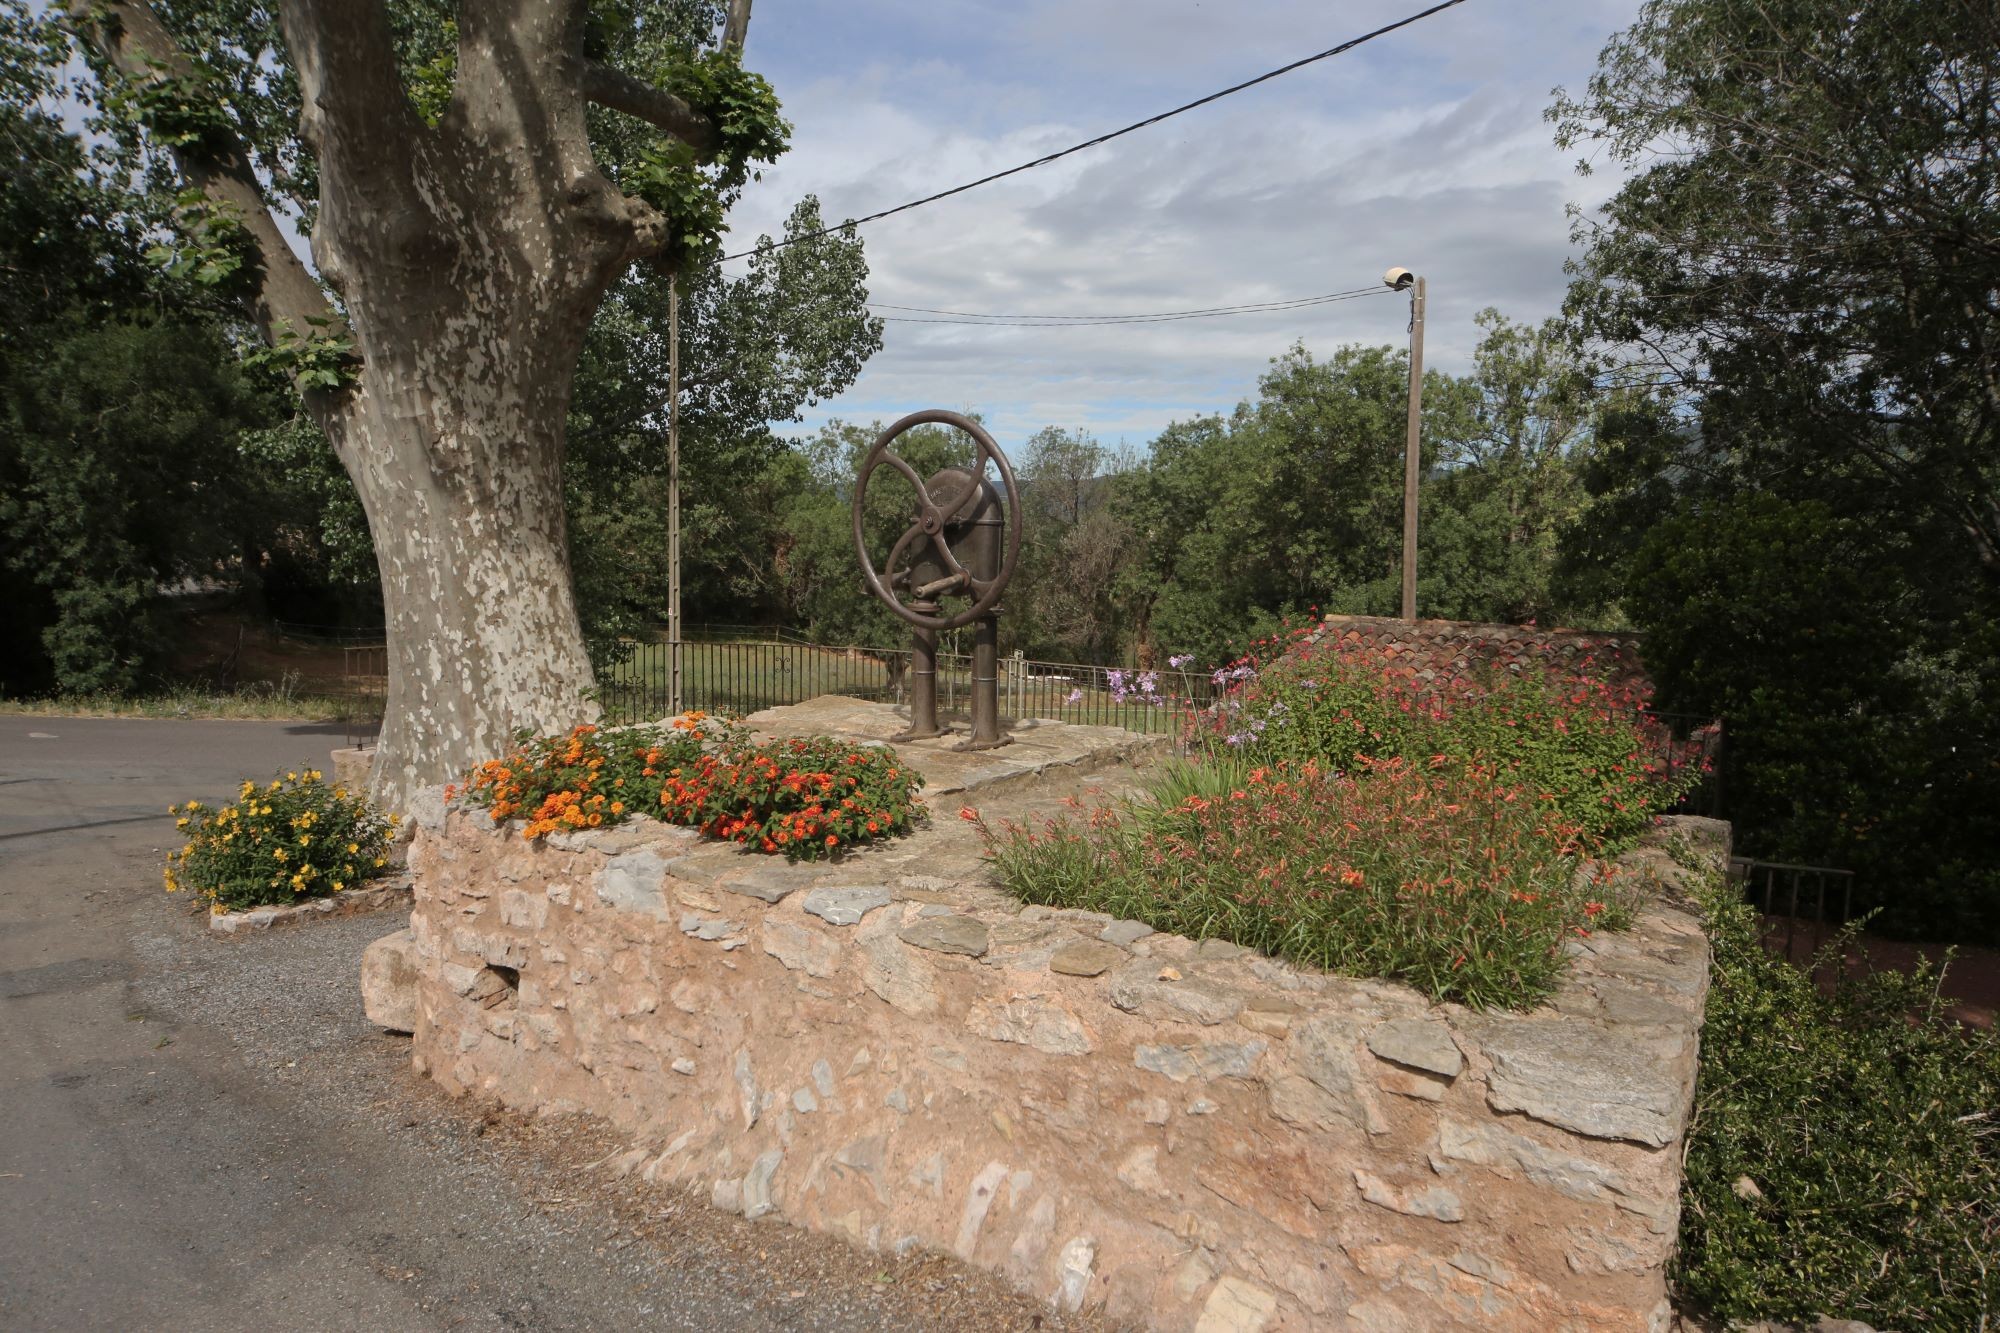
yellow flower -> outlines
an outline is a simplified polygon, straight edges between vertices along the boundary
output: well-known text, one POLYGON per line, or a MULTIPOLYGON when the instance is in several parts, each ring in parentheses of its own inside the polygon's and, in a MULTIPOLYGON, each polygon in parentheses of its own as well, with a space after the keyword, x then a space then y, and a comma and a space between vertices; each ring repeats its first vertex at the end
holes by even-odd
POLYGON ((178 813, 177 805, 171 804, 167 808, 167 813, 172 814, 178 813))
POLYGON ((275 779, 269 783, 267 790, 274 793, 280 789, 281 783, 275 779))
POLYGON ((287 853, 283 847, 273 848, 273 858, 283 861, 287 858, 287 853))
POLYGON ((343 891, 344 885, 342 881, 336 880, 331 883, 333 891, 338 892, 343 891))
POLYGON ((312 781, 318 781, 322 779, 323 775, 322 770, 314 769, 308 772, 308 778, 312 781))
POLYGON ((351 855, 358 853, 358 843, 350 842, 347 846, 347 852, 351 855))
POLYGON ((379 858, 379 857, 374 860, 374 865, 377 869, 383 867, 386 863, 384 858, 379 858))
POLYGON ((285 779, 290 782, 295 782, 298 780, 298 776, 296 772, 288 772, 285 779))
POLYGON ((299 845, 303 847, 311 845, 311 836, 302 834, 297 840, 299 845))
POLYGON ((176 827, 183 829, 187 828, 190 822, 188 818, 183 817, 176 820, 176 827))

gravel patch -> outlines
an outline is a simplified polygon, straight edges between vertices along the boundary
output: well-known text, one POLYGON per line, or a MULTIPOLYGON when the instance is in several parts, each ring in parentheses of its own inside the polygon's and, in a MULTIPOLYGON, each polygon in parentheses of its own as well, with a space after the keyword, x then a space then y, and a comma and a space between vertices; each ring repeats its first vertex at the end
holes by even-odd
POLYGON ((898 1261, 775 1221, 748 1222, 718 1211, 692 1189, 653 1186, 594 1167, 631 1144, 603 1122, 580 1117, 531 1120, 471 1100, 453 1101, 410 1070, 407 1039, 381 1033, 362 1015, 357 980, 362 949, 406 919, 395 911, 313 921, 282 932, 216 940, 197 920, 156 899, 134 908, 135 1001, 161 1018, 222 1032, 290 1129, 270 1149, 303 1158, 303 1200, 380 1222, 364 1248, 376 1273, 406 1287, 418 1310, 452 1328, 911 1330, 1099 1329, 1107 1326, 1087 1315, 1066 1317, 947 1257, 921 1255, 898 1261))

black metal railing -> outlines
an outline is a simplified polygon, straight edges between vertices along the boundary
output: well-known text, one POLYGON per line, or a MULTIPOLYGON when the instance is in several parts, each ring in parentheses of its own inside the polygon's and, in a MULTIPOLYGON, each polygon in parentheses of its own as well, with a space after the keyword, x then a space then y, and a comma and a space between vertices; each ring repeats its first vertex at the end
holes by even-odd
MULTIPOLYGON (((1856 872, 1846 869, 1761 860, 1747 857, 1731 857, 1727 873, 1746 901, 1768 920, 1781 919, 1784 956, 1794 958, 1794 942, 1801 929, 1806 930, 1810 952, 1827 928, 1842 926, 1852 918, 1856 872)), ((1767 937, 1774 945, 1778 938, 1773 924, 1767 927, 1767 937)))
MULTIPOLYGON (((791 641, 684 642, 681 646, 682 707, 710 712, 749 713, 830 694, 898 703, 907 703, 910 650, 820 645, 791 641)), ((1207 675, 1180 671, 1149 672, 1084 664, 1035 661, 1016 656, 1000 660, 1000 712, 1011 719, 1045 719, 1155 733, 1177 731, 1187 709, 1207 706, 1216 688, 1207 675)), ((609 720, 624 722, 661 717, 671 710, 671 644, 634 641, 599 681, 600 696, 609 720)), ((969 654, 939 653, 937 661, 938 705, 943 716, 965 716, 969 711, 973 661, 969 654)))

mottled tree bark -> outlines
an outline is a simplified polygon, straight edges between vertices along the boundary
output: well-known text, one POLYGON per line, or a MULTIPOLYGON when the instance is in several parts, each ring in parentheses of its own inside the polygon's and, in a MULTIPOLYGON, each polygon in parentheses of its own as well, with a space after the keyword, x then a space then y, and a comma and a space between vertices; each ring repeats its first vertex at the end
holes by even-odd
MULTIPOLYGON (((573 599, 561 485, 564 433, 575 364, 593 311, 621 270, 664 245, 665 222, 650 205, 622 194, 596 166, 585 131, 585 100, 598 100, 706 148, 714 127, 677 97, 581 58, 576 0, 488 0, 460 9, 457 89, 439 125, 427 126, 406 100, 380 0, 287 0, 281 12, 286 45, 304 97, 301 133, 318 160, 322 194, 311 247, 319 278, 339 299, 360 360, 351 385, 304 395, 360 493, 378 557, 389 637, 388 703, 372 793, 390 807, 502 750, 518 728, 551 731, 596 718, 592 676, 573 599)), ((189 181, 243 211, 262 266, 251 314, 272 341, 336 314, 319 284, 288 248, 240 152, 180 162, 189 181)), ((144 0, 91 2, 112 16, 95 31, 113 67, 132 80, 185 70, 189 64, 144 0)), ((745 2, 730 34, 740 42, 745 2)))

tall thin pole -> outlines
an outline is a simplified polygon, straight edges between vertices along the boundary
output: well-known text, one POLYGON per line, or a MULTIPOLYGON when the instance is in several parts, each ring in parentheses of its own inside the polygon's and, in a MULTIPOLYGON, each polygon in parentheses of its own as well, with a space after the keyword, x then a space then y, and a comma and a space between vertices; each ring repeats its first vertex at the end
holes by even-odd
POLYGON ((668 618, 669 663, 669 711, 676 715, 684 711, 682 661, 680 455, 679 446, 679 308, 677 275, 669 275, 669 402, 668 406, 669 500, 668 531, 669 595, 668 618))
POLYGON ((1416 584, 1422 383, 1426 280, 1419 275, 1414 282, 1411 309, 1408 406, 1403 509, 1403 531, 1401 609, 1402 619, 1416 620, 1416 584))

